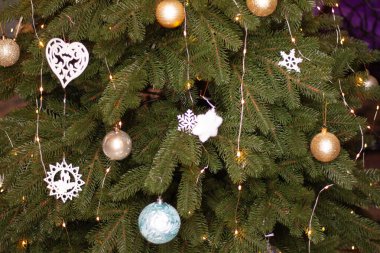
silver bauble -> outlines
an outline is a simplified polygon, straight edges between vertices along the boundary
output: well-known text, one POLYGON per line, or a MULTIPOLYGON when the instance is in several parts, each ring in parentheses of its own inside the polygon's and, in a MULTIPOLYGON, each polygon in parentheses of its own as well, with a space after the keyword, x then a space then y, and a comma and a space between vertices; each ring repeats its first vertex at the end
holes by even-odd
POLYGON ((18 61, 20 54, 20 49, 18 45, 15 41, 11 39, 7 39, 3 38, 4 39, 0 39, 0 65, 4 67, 8 67, 13 65, 18 61))
POLYGON ((369 89, 379 85, 379 83, 377 79, 373 76, 372 75, 368 75, 367 79, 365 80, 363 84, 366 89, 369 89))
POLYGON ((115 130, 117 131, 112 131, 110 132, 104 137, 102 147, 103 147, 103 151, 107 157, 108 157, 112 160, 121 160, 125 158, 130 154, 132 147, 132 141, 129 135, 123 131, 121 130, 115 130))

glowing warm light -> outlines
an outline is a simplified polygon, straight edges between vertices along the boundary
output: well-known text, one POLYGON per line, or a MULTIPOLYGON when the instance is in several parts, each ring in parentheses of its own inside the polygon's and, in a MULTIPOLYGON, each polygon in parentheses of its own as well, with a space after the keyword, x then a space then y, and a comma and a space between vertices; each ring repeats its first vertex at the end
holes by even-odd
POLYGON ((241 18, 241 14, 240 13, 236 15, 234 19, 236 20, 234 21, 239 21, 241 18))
POLYGON ((352 109, 349 111, 353 114, 355 114, 355 111, 352 109))
POLYGON ((354 250, 355 250, 355 246, 352 246, 351 249, 354 250))
POLYGON ((245 100, 243 98, 241 101, 241 104, 245 104, 245 100))
POLYGON ((0 191, 0 193, 4 192, 4 189, 1 188, 0 191))
POLYGON ((22 201, 25 201, 26 199, 26 197, 24 195, 22 198, 22 201))
POLYGON ((292 43, 295 43, 296 41, 296 40, 293 36, 291 39, 292 43))
POLYGON ((238 188, 239 191, 243 190, 242 189, 242 185, 239 185, 238 188))
POLYGON ((100 221, 100 217, 98 215, 96 218, 96 221, 100 222, 98 221, 100 221))
POLYGON ((317 6, 317 8, 320 12, 321 9, 320 6, 317 6))
POLYGON ((207 240, 207 237, 206 236, 202 236, 202 240, 207 240))
POLYGON ((38 44, 40 48, 41 48, 45 47, 44 42, 40 40, 38 44))
POLYGON ((191 81, 187 81, 185 85, 186 89, 189 90, 192 88, 192 84, 191 81))
POLYGON ((367 128, 368 129, 370 130, 371 128, 372 127, 368 125, 367 128))
POLYGON ((24 248, 26 248, 28 244, 28 241, 24 239, 24 240, 21 241, 21 246, 24 248))
POLYGON ((63 229, 64 228, 66 228, 66 223, 64 221, 62 224, 63 229))
POLYGON ((323 232, 327 229, 325 227, 322 227, 322 232, 323 232))
POLYGON ((235 228, 234 234, 236 237, 239 233, 240 232, 236 229, 235 228))
POLYGON ((40 29, 44 29, 45 27, 45 25, 43 23, 40 27, 42 28, 40 29))
POLYGON ((337 3, 334 5, 337 7, 339 7, 339 4, 337 3))
POLYGON ((237 151, 236 157, 237 156, 239 159, 242 155, 242 152, 241 151, 237 151))
POLYGON ((42 94, 43 91, 43 89, 42 85, 39 89, 39 90, 42 94))
POLYGON ((343 37, 340 42, 341 44, 342 46, 345 41, 345 38, 343 37))
POLYGON ((109 173, 111 168, 110 167, 106 169, 106 174, 108 174, 109 173))
POLYGON ((109 78, 112 82, 113 78, 113 77, 110 73, 109 78))
POLYGON ((349 213, 354 214, 354 211, 353 210, 349 213))

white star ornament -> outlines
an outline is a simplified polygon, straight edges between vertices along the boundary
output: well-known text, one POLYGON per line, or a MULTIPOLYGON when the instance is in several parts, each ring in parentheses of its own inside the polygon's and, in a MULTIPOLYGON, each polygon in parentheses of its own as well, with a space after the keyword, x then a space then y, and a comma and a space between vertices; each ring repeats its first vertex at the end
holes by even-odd
POLYGON ((220 116, 217 115, 214 108, 209 110, 206 114, 201 114, 197 116, 197 123, 193 129, 192 132, 193 135, 197 135, 199 137, 200 141, 204 142, 208 140, 210 137, 214 137, 217 136, 219 126, 222 124, 223 120, 220 116))

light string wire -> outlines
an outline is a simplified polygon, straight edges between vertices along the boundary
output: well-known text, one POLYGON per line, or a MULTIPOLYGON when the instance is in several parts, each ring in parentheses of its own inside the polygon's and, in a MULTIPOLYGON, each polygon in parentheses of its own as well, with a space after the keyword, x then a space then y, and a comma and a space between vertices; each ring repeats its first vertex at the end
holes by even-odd
POLYGON ((40 161, 44 170, 45 174, 45 177, 47 174, 45 164, 43 158, 41 142, 41 140, 39 136, 40 124, 40 115, 42 110, 43 104, 43 59, 41 63, 40 74, 40 85, 39 89, 40 95, 39 93, 39 98, 40 99, 36 98, 36 112, 37 116, 36 121, 36 130, 35 141, 37 142, 39 153, 40 161))
POLYGON ((246 70, 246 62, 247 46, 248 34, 248 30, 246 25, 244 25, 244 29, 245 33, 244 38, 244 46, 243 50, 242 67, 242 72, 240 86, 240 96, 241 100, 240 101, 241 105, 240 112, 240 117, 238 134, 237 145, 237 156, 240 157, 241 153, 240 149, 242 132, 244 115, 245 103, 244 96, 245 98, 244 89, 244 81, 246 70))
MULTIPOLYGON (((240 110, 240 116, 238 133, 237 142, 237 151, 236 156, 239 160, 240 159, 242 155, 241 148, 241 139, 243 126, 245 103, 244 96, 245 98, 244 87, 244 81, 246 70, 246 57, 247 53, 248 35, 248 28, 246 24, 244 22, 244 41, 243 45, 242 68, 242 72, 240 80, 240 101, 241 105, 240 110)), ((236 203, 234 219, 235 223, 235 228, 234 233, 235 237, 237 237, 239 233, 238 226, 238 211, 240 203, 241 198, 242 186, 240 183, 238 186, 238 190, 237 203, 236 203)), ((236 0, 233 0, 233 1, 239 12, 236 16, 234 21, 236 21, 240 19, 236 19, 236 17, 241 17, 240 11, 240 7, 236 0)))
POLYGON ((18 36, 21 26, 23 19, 23 17, 21 16, 18 23, 16 27, 16 31, 14 36, 14 40, 16 40, 18 36))
POLYGON ((100 219, 99 213, 100 209, 101 201, 102 199, 104 186, 107 175, 110 173, 111 169, 111 167, 107 168, 104 176, 102 180, 101 187, 100 195, 97 207, 96 214, 96 219, 99 223, 100 219))
POLYGON ((188 90, 190 99, 192 104, 194 105, 194 101, 190 90, 191 90, 190 79, 190 54, 188 44, 188 34, 187 30, 188 26, 188 21, 186 7, 188 3, 189 2, 185 2, 184 5, 184 11, 185 15, 184 20, 184 28, 183 32, 185 44, 186 56, 186 76, 187 80, 186 81, 187 87, 186 87, 188 90))
MULTIPOLYGON (((344 39, 343 37, 342 39, 341 31, 340 27, 336 20, 335 10, 333 6, 331 10, 335 27, 336 33, 336 49, 339 45, 339 44, 343 45, 344 39)), ((322 11, 321 6, 324 6, 324 1, 322 0, 320 0, 320 7, 317 3, 316 6, 317 10, 320 12, 322 11)), ((337 3, 336 2, 335 7, 339 7, 339 4, 337 3)))
MULTIPOLYGON (((35 142, 37 142, 39 155, 41 164, 43 168, 46 177, 47 174, 46 169, 46 167, 43 158, 42 148, 41 143, 41 139, 39 135, 40 127, 40 115, 42 111, 43 105, 43 65, 44 61, 43 57, 42 57, 40 69, 40 82, 38 90, 39 92, 39 98, 37 95, 36 100, 36 125, 35 142)), ((31 8, 32 19, 32 23, 36 39, 40 42, 40 38, 38 34, 37 29, 35 24, 35 20, 34 16, 35 14, 34 9, 34 5, 32 0, 30 0, 31 8)))
POLYGON ((272 245, 270 243, 270 238, 273 237, 274 237, 274 233, 271 233, 264 235, 266 241, 267 251, 268 253, 272 253, 272 245))
POLYGON ((315 214, 316 209, 320 198, 321 193, 327 190, 331 187, 335 185, 333 184, 331 184, 326 186, 320 190, 315 201, 315 203, 313 207, 311 216, 309 220, 308 231, 307 230, 308 240, 308 253, 311 253, 311 243, 312 225, 312 221, 315 214))
MULTIPOLYGON (((361 135, 361 147, 355 158, 355 161, 357 161, 360 157, 363 152, 363 168, 365 164, 364 153, 365 144, 363 128, 359 122, 358 125, 361 135)), ((347 103, 346 98, 341 85, 341 81, 342 80, 338 79, 339 87, 343 102, 344 105, 355 118, 356 120, 357 116, 354 109, 347 103)))
POLYGON ((34 17, 35 13, 34 4, 33 5, 33 0, 30 0, 31 6, 32 23, 32 24, 35 34, 36 37, 39 42, 41 41, 38 35, 37 31, 34 17))
POLYGON ((285 16, 285 19, 289 33, 291 37, 291 42, 293 43, 301 57, 309 61, 311 61, 310 59, 303 55, 301 51, 298 48, 298 46, 296 42, 296 38, 293 35, 289 21, 287 16, 285 16))
MULTIPOLYGON (((5 178, 4 174, 0 175, 0 193, 1 193, 5 190, 3 189, 2 188, 5 178)), ((5 129, 2 129, 2 130, 5 134, 7 138, 8 139, 10 144, 13 150, 14 146, 14 145, 8 133, 5 129)))
POLYGON ((67 238, 68 244, 71 250, 72 248, 72 247, 70 239, 69 234, 65 220, 62 218, 62 225, 61 225, 62 227, 65 231, 67 238))
POLYGON ((372 128, 374 129, 376 122, 378 114, 378 112, 380 108, 379 104, 378 106, 377 104, 376 109, 373 119, 373 121, 372 125, 373 123, 372 128))
POLYGON ((336 26, 337 42, 337 48, 340 42, 340 45, 341 43, 342 45, 344 40, 342 39, 340 27, 337 23, 336 20, 335 10, 333 6, 332 9, 332 14, 334 22, 335 28, 336 26))
POLYGON ((113 81, 113 76, 110 69, 106 56, 104 59, 107 70, 109 75, 109 79, 112 84, 114 89, 116 89, 115 85, 113 81))
POLYGON ((12 148, 14 148, 14 145, 7 131, 3 129, 2 130, 5 134, 9 141, 12 148))
POLYGON ((235 223, 235 228, 234 233, 235 237, 238 236, 239 232, 238 227, 238 211, 240 203, 242 190, 242 186, 240 183, 238 186, 238 190, 237 203, 235 209, 234 219, 235 223))

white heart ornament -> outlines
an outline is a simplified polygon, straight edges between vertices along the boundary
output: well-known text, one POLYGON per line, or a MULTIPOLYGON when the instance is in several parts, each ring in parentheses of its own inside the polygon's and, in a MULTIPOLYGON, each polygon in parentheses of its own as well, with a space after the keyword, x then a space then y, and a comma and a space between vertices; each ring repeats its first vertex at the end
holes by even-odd
POLYGON ((48 43, 46 49, 46 55, 49 65, 53 71, 60 81, 63 88, 65 88, 70 82, 76 78, 81 75, 86 68, 89 62, 89 54, 86 48, 82 43, 76 42, 71 43, 67 43, 62 40, 58 38, 52 38, 48 43))

